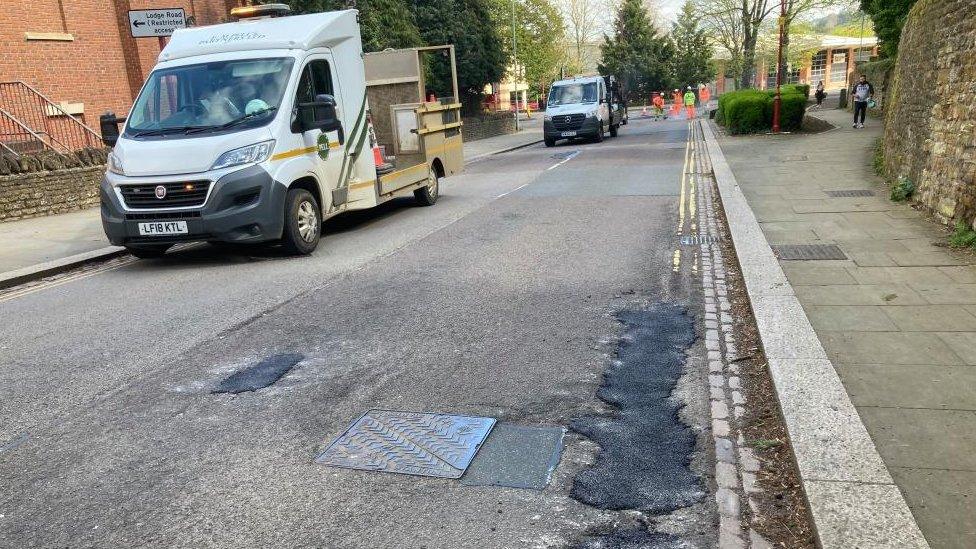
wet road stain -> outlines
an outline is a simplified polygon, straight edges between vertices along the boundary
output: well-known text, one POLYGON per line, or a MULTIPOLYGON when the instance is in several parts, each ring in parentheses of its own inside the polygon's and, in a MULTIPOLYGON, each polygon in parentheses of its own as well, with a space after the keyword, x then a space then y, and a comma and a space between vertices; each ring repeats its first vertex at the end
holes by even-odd
MULTIPOLYGON (((663 514, 695 503, 704 496, 704 489, 689 467, 696 436, 678 417, 679 404, 669 398, 682 372, 686 351, 695 339, 694 325, 684 308, 669 303, 657 303, 647 310, 620 312, 617 317, 625 327, 618 346, 617 359, 604 373, 604 383, 596 395, 618 409, 613 416, 594 416, 575 419, 569 427, 596 442, 601 448, 594 465, 578 474, 570 495, 583 503, 603 509, 618 510, 635 509, 654 514, 663 514)), ((610 545, 607 547, 627 547, 627 545, 610 545)))
POLYGON ((235 394, 253 391, 267 387, 276 382, 304 358, 304 355, 296 353, 271 355, 257 364, 241 370, 222 380, 212 393, 228 393, 235 394))

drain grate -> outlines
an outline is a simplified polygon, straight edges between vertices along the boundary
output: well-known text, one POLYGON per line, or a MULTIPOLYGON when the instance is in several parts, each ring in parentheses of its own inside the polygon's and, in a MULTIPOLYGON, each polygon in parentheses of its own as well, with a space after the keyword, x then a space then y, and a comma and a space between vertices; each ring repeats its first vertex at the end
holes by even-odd
POLYGON ((852 189, 848 190, 829 190, 824 193, 831 197, 868 197, 875 196, 874 191, 865 189, 852 189))
POLYGON ((838 246, 834 245, 810 244, 812 245, 776 245, 772 246, 774 252, 779 259, 784 260, 844 260, 849 259, 838 246))
POLYGON ((708 235, 687 235, 681 236, 680 241, 681 245, 689 246, 696 245, 708 245, 721 242, 721 237, 708 235))
POLYGON ((496 422, 493 418, 382 410, 369 410, 332 443, 315 461, 322 464, 336 467, 456 479, 462 476, 496 422))

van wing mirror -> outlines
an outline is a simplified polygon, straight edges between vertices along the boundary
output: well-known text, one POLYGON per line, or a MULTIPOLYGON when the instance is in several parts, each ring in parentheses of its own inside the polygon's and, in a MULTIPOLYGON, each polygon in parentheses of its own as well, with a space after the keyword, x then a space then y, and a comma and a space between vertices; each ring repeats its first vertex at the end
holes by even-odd
POLYGON ((119 129, 119 124, 125 122, 125 118, 116 117, 113 112, 109 111, 99 117, 100 129, 103 143, 108 147, 112 147, 116 144, 120 134, 119 129))
POLYGON ((318 129, 323 132, 338 131, 340 144, 344 142, 344 132, 336 111, 336 100, 330 95, 323 94, 317 96, 313 102, 298 104, 298 122, 300 131, 304 132, 309 130, 318 129))

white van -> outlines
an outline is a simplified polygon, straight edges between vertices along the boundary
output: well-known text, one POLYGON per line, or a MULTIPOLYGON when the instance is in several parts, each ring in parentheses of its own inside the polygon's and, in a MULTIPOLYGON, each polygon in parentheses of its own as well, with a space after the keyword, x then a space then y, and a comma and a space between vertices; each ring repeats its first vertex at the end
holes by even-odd
POLYGON ((599 141, 603 140, 606 132, 615 137, 620 126, 626 124, 626 108, 608 86, 607 81, 613 79, 600 76, 586 76, 557 81, 553 83, 548 96, 544 120, 544 139, 546 146, 553 147, 558 139, 590 138, 599 141))
POLYGON ((101 190, 101 214, 108 240, 140 257, 160 256, 174 243, 192 241, 248 243, 280 241, 290 253, 308 254, 318 245, 322 220, 343 211, 368 208, 395 197, 413 194, 422 205, 436 202, 440 178, 460 171, 462 166, 459 110, 453 48, 447 45, 455 88, 439 97, 428 97, 419 59, 425 48, 397 51, 414 60, 415 71, 402 70, 397 81, 401 110, 370 108, 357 12, 352 10, 296 16, 248 18, 255 15, 279 15, 283 7, 259 6, 236 10, 240 22, 177 30, 162 52, 126 119, 102 116, 103 139, 113 148, 101 190), (378 119, 389 127, 407 127, 416 149, 400 158, 385 158, 372 124, 378 119), (387 118, 396 111, 402 120, 391 124, 387 118))

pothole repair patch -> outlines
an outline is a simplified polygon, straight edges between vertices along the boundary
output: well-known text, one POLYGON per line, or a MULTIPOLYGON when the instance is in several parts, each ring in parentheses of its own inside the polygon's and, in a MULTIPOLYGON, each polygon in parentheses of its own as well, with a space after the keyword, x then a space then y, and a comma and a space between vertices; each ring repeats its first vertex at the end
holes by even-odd
POLYGON ((304 358, 302 354, 288 353, 269 356, 254 365, 239 371, 222 380, 212 393, 225 393, 236 394, 253 391, 267 387, 276 382, 304 358))
POLYGON ((463 475, 497 420, 491 418, 383 410, 370 410, 357 420, 350 428, 331 443, 316 459, 318 463, 336 467, 456 479, 463 475))

